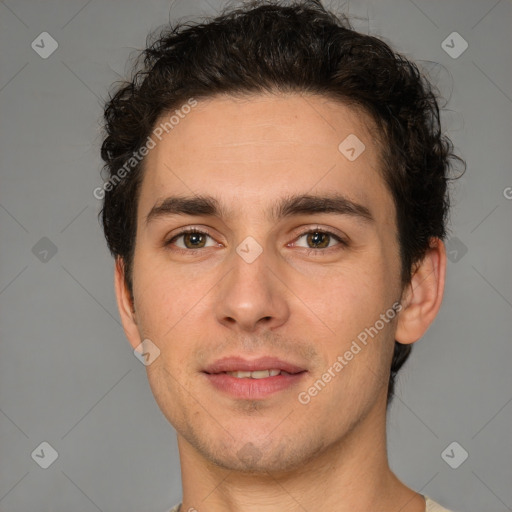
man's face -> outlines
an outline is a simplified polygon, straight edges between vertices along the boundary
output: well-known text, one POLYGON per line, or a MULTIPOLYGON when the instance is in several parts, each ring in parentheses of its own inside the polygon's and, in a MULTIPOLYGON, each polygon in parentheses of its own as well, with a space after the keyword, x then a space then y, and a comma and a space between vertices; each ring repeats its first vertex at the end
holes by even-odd
POLYGON ((255 96, 244 100, 218 97, 200 102, 148 153, 139 202, 133 277, 135 313, 140 340, 131 340, 134 346, 147 337, 160 349, 160 356, 146 368, 150 385, 161 410, 177 430, 183 447, 227 469, 273 471, 293 469, 344 439, 356 425, 383 420, 389 370, 393 350, 395 323, 388 311, 400 297, 400 262, 393 200, 379 171, 380 159, 374 139, 365 126, 362 114, 322 97, 293 95, 255 96), (174 214, 172 208, 155 209, 171 196, 182 198, 213 197, 220 210, 213 215, 206 209, 174 214), (323 211, 325 205, 303 200, 280 212, 280 203, 302 195, 321 197, 343 196, 350 203, 339 211, 323 211), (264 373, 250 374, 261 379, 223 373, 221 369, 281 369, 292 373, 265 377, 264 373), (364 151, 353 160, 354 143, 338 147, 351 133, 366 145, 364 151), (184 228, 206 233, 179 235, 184 228), (234 357, 229 368, 216 364, 234 357), (352 349, 353 358, 344 357, 352 349))

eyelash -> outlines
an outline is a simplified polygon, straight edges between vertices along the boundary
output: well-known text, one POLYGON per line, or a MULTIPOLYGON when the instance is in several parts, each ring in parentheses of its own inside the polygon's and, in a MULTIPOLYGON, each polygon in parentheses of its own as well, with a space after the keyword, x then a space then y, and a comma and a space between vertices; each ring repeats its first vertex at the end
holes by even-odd
MULTIPOLYGON (((299 234, 296 238, 296 241, 306 235, 315 233, 327 235, 335 239, 343 248, 348 247, 348 243, 338 235, 330 231, 321 229, 310 229, 299 234)), ((173 242, 183 235, 191 233, 196 234, 205 235, 213 238, 208 232, 193 227, 191 228, 186 228, 176 234, 170 239, 164 242, 164 246, 167 247, 171 246, 173 242)), ((332 247, 322 248, 302 248, 307 255, 317 255, 322 252, 330 252, 330 249, 335 249, 336 245, 332 247)), ((173 250, 189 254, 193 254, 204 249, 205 248, 189 249, 183 249, 178 247, 173 249, 173 250)))

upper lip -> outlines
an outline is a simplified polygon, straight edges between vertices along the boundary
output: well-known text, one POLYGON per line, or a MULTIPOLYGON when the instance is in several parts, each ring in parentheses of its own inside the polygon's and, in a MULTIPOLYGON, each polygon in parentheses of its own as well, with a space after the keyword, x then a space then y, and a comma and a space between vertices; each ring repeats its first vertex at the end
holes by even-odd
POLYGON ((288 373, 298 373, 304 371, 306 369, 296 365, 271 356, 265 356, 250 360, 237 356, 231 356, 222 358, 207 366, 203 371, 209 374, 237 371, 254 371, 270 369, 279 369, 288 373))

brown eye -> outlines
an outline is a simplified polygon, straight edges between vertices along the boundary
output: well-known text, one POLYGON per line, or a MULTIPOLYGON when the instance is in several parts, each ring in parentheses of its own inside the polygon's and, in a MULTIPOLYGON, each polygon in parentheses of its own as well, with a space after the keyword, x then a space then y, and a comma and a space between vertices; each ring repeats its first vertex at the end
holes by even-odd
POLYGON ((329 247, 330 235, 324 232, 311 232, 307 234, 307 243, 312 245, 311 249, 312 248, 324 248, 329 247))
POLYGON ((324 249, 330 249, 337 245, 344 247, 348 245, 342 238, 335 234, 328 231, 326 231, 315 229, 306 232, 299 236, 295 245, 312 251, 319 250, 320 252, 324 249), (305 245, 298 244, 297 242, 303 238, 305 238, 305 245))
POLYGON ((174 246, 181 250, 191 250, 200 249, 216 245, 212 238, 208 233, 195 229, 189 229, 181 232, 174 236, 169 241, 165 242, 165 246, 174 246), (212 243, 207 246, 208 238, 212 239, 212 243))
POLYGON ((200 248, 204 247, 205 241, 206 239, 204 234, 196 232, 192 233, 187 233, 183 235, 184 244, 187 248, 191 249, 200 248))

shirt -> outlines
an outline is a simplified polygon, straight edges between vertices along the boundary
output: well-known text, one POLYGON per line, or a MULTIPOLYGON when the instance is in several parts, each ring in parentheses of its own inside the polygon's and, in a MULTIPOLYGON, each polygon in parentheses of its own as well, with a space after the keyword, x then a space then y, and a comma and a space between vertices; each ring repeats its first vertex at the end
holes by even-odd
MULTIPOLYGON (((424 497, 426 501, 426 507, 425 512, 452 512, 445 508, 440 505, 425 495, 424 497)), ((185 511, 181 511, 181 503, 179 503, 169 510, 168 512, 187 512, 185 511)))

